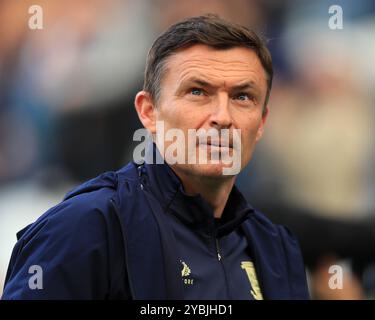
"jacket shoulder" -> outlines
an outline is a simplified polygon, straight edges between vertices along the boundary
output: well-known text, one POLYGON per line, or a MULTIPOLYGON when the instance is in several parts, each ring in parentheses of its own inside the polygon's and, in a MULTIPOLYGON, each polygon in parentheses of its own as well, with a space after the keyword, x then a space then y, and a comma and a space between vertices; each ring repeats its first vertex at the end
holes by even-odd
POLYGON ((271 235, 280 237, 281 240, 287 242, 298 245, 298 241, 296 237, 293 233, 287 226, 283 225, 276 224, 269 219, 266 215, 261 212, 257 210, 254 210, 253 214, 250 216, 253 222, 255 222, 257 226, 263 230, 271 235))
POLYGON ((6 278, 3 299, 103 299, 110 289, 110 270, 113 257, 118 255, 121 261, 122 245, 121 230, 116 216, 111 207, 110 200, 115 197, 116 189, 106 186, 71 195, 45 213, 36 221, 17 234, 18 240, 13 250, 6 278), (29 283, 31 278, 30 269, 34 266, 39 266, 43 276, 43 290, 31 290, 29 283))
POLYGON ((279 256, 281 260, 278 262, 282 264, 282 269, 285 270, 289 285, 290 299, 309 299, 309 295, 307 285, 305 267, 301 250, 296 236, 284 225, 279 225, 274 223, 262 213, 258 211, 255 211, 250 217, 251 229, 257 238, 258 244, 269 255, 273 257, 279 256))

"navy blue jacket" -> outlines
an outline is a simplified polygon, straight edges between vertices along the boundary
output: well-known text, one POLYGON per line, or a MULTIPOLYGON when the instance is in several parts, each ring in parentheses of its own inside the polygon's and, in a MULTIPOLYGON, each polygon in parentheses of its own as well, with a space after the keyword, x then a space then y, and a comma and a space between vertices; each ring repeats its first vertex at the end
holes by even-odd
MULTIPOLYGON (((183 288, 181 276, 181 266, 176 248, 176 242, 165 212, 167 206, 172 203, 178 188, 177 184, 165 183, 164 178, 157 178, 153 173, 159 165, 150 165, 138 166, 133 162, 116 172, 108 172, 83 184, 66 195, 62 202, 49 210, 34 223, 20 231, 17 235, 18 241, 14 248, 8 269, 2 299, 178 299, 183 299, 183 288), (28 282, 32 274, 28 269, 33 265, 39 265, 43 271, 43 289, 30 289, 28 282)), ((264 299, 309 299, 304 267, 298 243, 294 237, 285 227, 275 225, 260 213, 248 206, 249 214, 241 226, 246 237, 254 262, 264 299)))

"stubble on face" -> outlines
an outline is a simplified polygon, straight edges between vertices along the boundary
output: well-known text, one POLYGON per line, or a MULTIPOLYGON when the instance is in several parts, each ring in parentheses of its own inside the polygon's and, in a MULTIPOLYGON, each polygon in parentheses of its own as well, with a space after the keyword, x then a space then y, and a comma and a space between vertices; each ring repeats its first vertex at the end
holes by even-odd
MULTIPOLYGON (((250 49, 238 47, 225 50, 216 50, 203 45, 196 45, 180 51, 168 58, 166 65, 166 70, 161 85, 161 93, 157 109, 157 121, 164 121, 165 130, 180 128, 185 134, 186 155, 188 155, 188 130, 228 129, 233 132, 233 129, 239 129, 241 133, 240 150, 229 149, 230 154, 240 152, 241 169, 248 163, 251 158, 255 145, 260 138, 265 120, 263 109, 267 87, 265 72, 256 54, 250 49)), ((223 168, 229 165, 221 163, 217 164, 190 164, 187 157, 185 164, 176 164, 172 166, 174 170, 184 175, 200 177, 207 179, 227 179, 230 177, 223 176, 223 168)), ((219 152, 220 147, 210 144, 206 147, 209 151, 216 148, 219 152)), ((200 145, 196 142, 195 149, 195 156, 199 154, 200 145)), ((173 142, 164 141, 166 147, 173 142)), ((232 138, 229 143, 233 144, 233 134, 229 134, 232 138)), ((210 159, 209 153, 206 159, 210 159)))

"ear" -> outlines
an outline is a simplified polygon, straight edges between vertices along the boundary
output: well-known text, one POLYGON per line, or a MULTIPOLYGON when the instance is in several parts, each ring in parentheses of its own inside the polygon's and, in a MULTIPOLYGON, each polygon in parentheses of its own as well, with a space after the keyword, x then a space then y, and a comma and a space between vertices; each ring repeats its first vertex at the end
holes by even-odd
POLYGON ((149 93, 145 91, 141 91, 136 94, 135 101, 134 100, 136 110, 139 118, 145 128, 148 129, 153 135, 156 131, 156 108, 151 97, 149 93))
POLYGON ((263 112, 261 122, 256 135, 256 142, 258 142, 261 138, 263 134, 264 130, 264 127, 268 116, 269 110, 266 106, 263 112))

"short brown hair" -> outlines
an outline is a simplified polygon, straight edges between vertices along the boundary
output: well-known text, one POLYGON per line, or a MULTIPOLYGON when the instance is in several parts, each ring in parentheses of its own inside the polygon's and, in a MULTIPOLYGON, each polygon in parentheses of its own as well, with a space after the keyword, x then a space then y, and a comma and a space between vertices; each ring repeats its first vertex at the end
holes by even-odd
POLYGON ((186 48, 196 44, 203 44, 220 50, 229 49, 235 47, 246 47, 252 49, 257 55, 266 73, 267 81, 267 90, 265 102, 265 106, 267 105, 271 89, 273 74, 272 58, 264 40, 252 30, 240 25, 234 24, 226 21, 213 14, 208 14, 201 16, 188 18, 171 26, 155 40, 148 54, 145 71, 144 82, 144 90, 150 93, 152 99, 156 102, 159 98, 161 81, 165 71, 165 63, 167 58, 181 48, 186 48))

